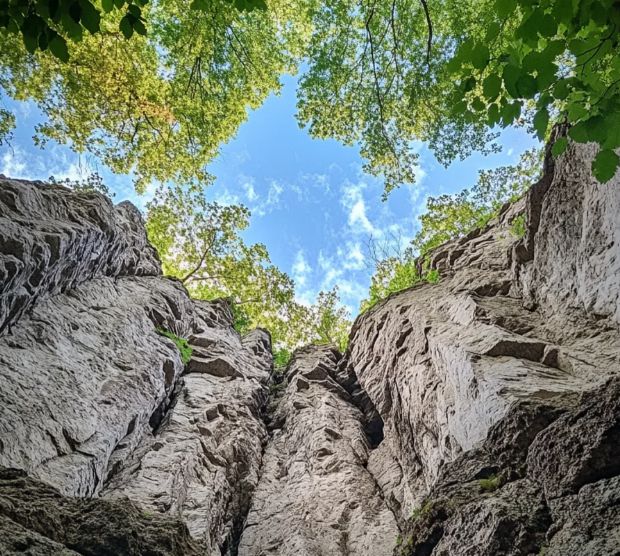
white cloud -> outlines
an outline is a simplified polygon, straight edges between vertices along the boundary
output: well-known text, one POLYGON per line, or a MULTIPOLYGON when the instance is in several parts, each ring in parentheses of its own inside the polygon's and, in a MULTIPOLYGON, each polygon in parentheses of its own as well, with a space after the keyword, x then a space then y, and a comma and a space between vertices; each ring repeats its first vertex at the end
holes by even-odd
MULTIPOLYGON (((266 197, 262 197, 252 186, 251 190, 251 194, 253 197, 254 204, 249 207, 253 215, 264 216, 272 212, 281 205, 281 196, 284 191, 284 187, 275 180, 271 180, 268 188, 266 197)), ((246 190, 246 196, 249 198, 248 190, 246 190)))
POLYGON ((312 272, 312 268, 307 261, 304 254, 304 252, 301 248, 297 253, 294 262, 292 266, 292 276, 298 286, 303 287, 307 284, 308 275, 312 272))
POLYGON ((247 181, 249 182, 245 182, 242 186, 246 194, 246 197, 249 202, 252 202, 258 199, 258 195, 255 190, 254 185, 252 181, 247 181))
POLYGON ((362 193, 366 186, 364 182, 353 183, 349 182, 342 187, 342 194, 341 203, 348 212, 348 225, 353 233, 364 233, 374 235, 380 234, 380 230, 373 225, 367 215, 367 207, 362 193))
POLYGON ((365 268, 366 263, 365 256, 362 250, 361 242, 355 242, 347 241, 344 247, 338 247, 337 252, 338 257, 342 259, 342 264, 345 270, 361 270, 365 268))
POLYGON ((19 148, 15 148, 10 151, 8 151, 3 155, 1 160, 2 166, 0 170, 0 174, 13 178, 31 179, 31 176, 24 172, 27 166, 24 154, 19 148))

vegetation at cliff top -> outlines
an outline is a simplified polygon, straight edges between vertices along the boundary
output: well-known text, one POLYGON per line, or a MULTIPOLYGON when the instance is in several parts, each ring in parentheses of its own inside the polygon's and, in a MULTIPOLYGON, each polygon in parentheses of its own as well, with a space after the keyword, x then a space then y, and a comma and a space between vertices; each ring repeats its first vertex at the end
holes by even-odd
MULTIPOLYGON (((483 227, 498 214, 504 203, 517 201, 535 181, 542 166, 542 150, 531 150, 523 153, 517 164, 479 172, 478 181, 473 187, 456 194, 431 197, 427 200, 426 212, 420 216, 420 229, 408 246, 401 250, 400 242, 390 241, 384 245, 371 244, 371 256, 375 266, 367 299, 362 302, 360 311, 364 312, 389 295, 423 282, 435 282, 441 279, 437 271, 429 268, 425 257, 433 249, 450 240, 462 237, 474 229, 483 227)), ((526 231, 523 217, 517 217, 510 228, 515 236, 522 237, 526 231)))
POLYGON ((298 346, 309 343, 334 344, 341 350, 345 350, 350 323, 347 311, 340 306, 337 289, 319 293, 315 303, 309 306, 300 303, 295 296, 294 281, 271 263, 266 247, 262 244, 246 245, 240 234, 249 224, 250 211, 242 206, 227 206, 207 202, 199 188, 162 188, 159 195, 149 204, 146 223, 149 240, 157 249, 161 258, 164 274, 179 278, 194 298, 203 299, 228 298, 232 303, 235 326, 242 333, 257 327, 263 327, 270 331, 276 355, 276 365, 286 364, 291 351, 298 346))

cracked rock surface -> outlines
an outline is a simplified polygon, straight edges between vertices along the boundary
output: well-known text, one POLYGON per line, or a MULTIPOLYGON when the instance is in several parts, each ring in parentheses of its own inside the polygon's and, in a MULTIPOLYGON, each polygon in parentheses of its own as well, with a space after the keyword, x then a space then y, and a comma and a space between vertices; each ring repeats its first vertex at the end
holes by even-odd
POLYGON ((311 346, 296 352, 286 374, 285 388, 272 421, 272 436, 265 454, 260 481, 255 493, 239 548, 239 556, 282 555, 316 556, 323 555, 391 555, 398 531, 394 516, 383 500, 382 493, 371 473, 366 469, 371 446, 366 434, 364 416, 351 396, 340 383, 336 367, 340 355, 329 347, 311 346))
POLYGON ((573 144, 559 160, 547 156, 541 177, 524 199, 505 207, 490 225, 434 249, 429 263, 440 272, 439 283, 421 284, 384 300, 356 320, 345 355, 325 345, 298 349, 286 371, 273 372, 270 335, 261 329, 239 337, 227 302, 191 300, 180 282, 162 277, 156 254, 148 243, 139 212, 127 203, 115 206, 98 194, 78 194, 61 187, 0 178, 0 554, 63 555, 366 556, 616 556, 620 548, 620 176, 602 186, 589 177, 593 146, 573 144), (173 341, 157 332, 163 329, 188 340, 194 352, 185 366, 173 341), (522 214, 526 219, 525 237, 514 237, 512 222, 522 214))

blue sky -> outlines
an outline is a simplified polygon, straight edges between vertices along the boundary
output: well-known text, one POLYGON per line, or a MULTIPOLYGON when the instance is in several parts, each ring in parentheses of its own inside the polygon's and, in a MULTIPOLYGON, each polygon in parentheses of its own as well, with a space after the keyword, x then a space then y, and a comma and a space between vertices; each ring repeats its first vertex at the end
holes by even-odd
MULTIPOLYGON (((520 153, 537 143, 522 130, 508 129, 501 136, 503 152, 487 157, 475 155, 446 169, 439 164, 423 144, 417 146, 420 156, 419 183, 394 191, 385 203, 381 201, 382 183, 362 171, 363 162, 356 148, 343 146, 336 141, 312 139, 294 120, 296 79, 285 76, 283 92, 278 96, 272 95, 261 108, 251 113, 235 138, 223 147, 220 155, 209 169, 218 178, 207 194, 209 198, 227 203, 243 203, 252 210, 252 224, 244 235, 248 242, 263 242, 268 248, 273 262, 295 279, 299 300, 310 303, 320 290, 338 285, 343 303, 355 314, 368 289, 372 268, 368 255, 368 241, 372 237, 379 242, 399 237, 404 245, 418 229, 417 216, 423 212, 427 196, 458 191, 475 183, 478 170, 516 162, 520 153)), ((33 104, 7 103, 17 114, 17 128, 11 146, 0 146, 0 172, 8 176, 35 179, 78 177, 96 168, 115 194, 114 202, 129 199, 142 208, 149 197, 135 195, 129 177, 114 175, 99 165, 92 156, 74 154, 68 147, 50 143, 42 150, 34 146, 31 136, 40 116, 33 104)))

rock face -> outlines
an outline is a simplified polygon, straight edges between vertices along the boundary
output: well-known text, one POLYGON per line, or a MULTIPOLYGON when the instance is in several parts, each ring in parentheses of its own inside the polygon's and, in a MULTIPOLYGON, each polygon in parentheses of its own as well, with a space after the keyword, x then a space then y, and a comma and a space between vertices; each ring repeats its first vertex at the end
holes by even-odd
POLYGON ((345 356, 326 346, 298 349, 285 372, 273 374, 269 334, 259 329, 241 338, 235 331, 227 303, 193 301, 179 282, 161 277, 158 260, 147 240, 139 213, 128 203, 115 207, 97 194, 77 194, 60 187, 4 180, 0 189, 0 554, 319 556, 327 555, 476 556, 609 556, 620 552, 620 178, 602 186, 590 178, 591 146, 572 146, 558 161, 548 157, 541 177, 524 199, 508 207, 485 228, 435 249, 429 262, 441 274, 438 284, 421 284, 381 302, 356 320, 345 356), (187 339, 194 351, 187 365, 163 330, 187 339), (517 238, 513 222, 525 216, 526 236, 517 238))
POLYGON ((272 359, 269 334, 258 330, 241 339, 232 327, 232 315, 226 303, 191 301, 181 283, 161 277, 159 262, 147 240, 140 214, 128 202, 115 207, 98 194, 77 194, 61 187, 10 181, 0 183, 2 215, 0 266, 3 270, 1 314, 5 327, 0 339, 0 468, 12 469, 0 484, 0 511, 3 532, 0 553, 20 553, 19 546, 28 546, 31 554, 222 554, 237 536, 258 477, 266 430, 261 413, 266 400, 272 359), (189 339, 194 354, 185 368, 174 342, 159 333, 162 329, 189 339), (72 497, 92 499, 90 506, 72 497), (16 495, 18 485, 25 490, 23 498, 16 495))
POLYGON ((396 552, 405 555, 440 555, 617 554, 620 549, 617 477, 620 473, 620 408, 617 404, 616 380, 620 380, 620 335, 618 327, 618 263, 620 256, 619 180, 603 186, 588 178, 593 149, 573 146, 555 165, 549 156, 543 176, 524 200, 507 208, 488 227, 436 249, 430 263, 441 272, 440 283, 421 285, 384 301, 355 323, 347 360, 350 373, 355 374, 384 421, 384 442, 371 454, 368 469, 373 471, 400 523, 404 535, 396 552), (511 223, 523 211, 527 218, 527 236, 521 239, 513 235, 511 223))
POLYGON ((114 207, 108 198, 95 193, 75 193, 65 187, 5 179, 0 175, 0 254, 0 334, 14 323, 37 299, 69 289, 83 282, 99 276, 149 276, 161 274, 157 254, 147 241, 140 215, 136 208, 126 201, 114 207))
POLYGON ((383 500, 382 493, 366 466, 372 446, 366 434, 364 413, 356 406, 354 399, 341 383, 336 366, 340 356, 333 348, 312 347, 297 351, 286 375, 283 393, 272 420, 272 437, 264 457, 261 480, 256 490, 239 549, 239 556, 280 555, 300 556, 341 555, 378 556, 391 554, 399 532, 393 515, 383 500))

